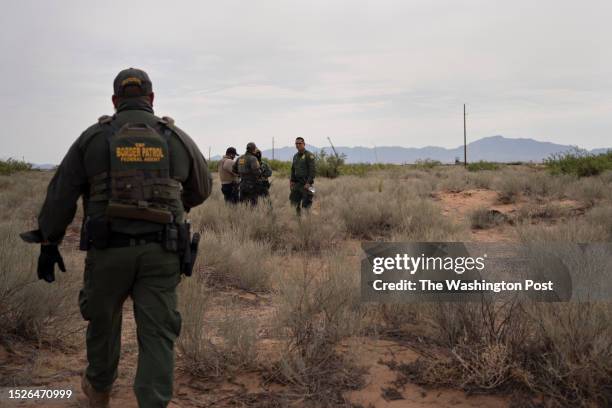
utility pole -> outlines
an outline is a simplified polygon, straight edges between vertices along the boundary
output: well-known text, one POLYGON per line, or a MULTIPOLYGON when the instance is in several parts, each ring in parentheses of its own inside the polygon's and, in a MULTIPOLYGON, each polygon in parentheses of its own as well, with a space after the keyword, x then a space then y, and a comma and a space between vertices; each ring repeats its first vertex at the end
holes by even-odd
POLYGON ((208 160, 210 163, 211 157, 211 146, 209 146, 208 151, 208 160))
POLYGON ((464 132, 464 166, 467 167, 467 147, 466 128, 466 106, 464 103, 463 108, 463 112, 464 132))
POLYGON ((272 137, 272 160, 274 160, 275 156, 275 150, 274 141, 274 137, 272 137))

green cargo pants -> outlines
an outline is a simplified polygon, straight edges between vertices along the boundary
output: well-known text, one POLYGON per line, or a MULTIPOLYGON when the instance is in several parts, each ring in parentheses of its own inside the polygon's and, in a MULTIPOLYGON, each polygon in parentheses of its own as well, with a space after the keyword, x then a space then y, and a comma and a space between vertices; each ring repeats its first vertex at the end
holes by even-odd
POLYGON ((304 183, 295 183, 291 188, 289 197, 291 204, 295 207, 298 214, 301 214, 301 208, 307 209, 311 207, 312 204, 313 194, 308 191, 304 189, 304 183))
POLYGON ((88 365, 86 375, 93 387, 99 391, 109 390, 116 378, 120 354, 122 307, 128 295, 132 297, 137 331, 139 354, 134 390, 140 407, 154 408, 167 406, 172 397, 174 360, 174 341, 180 332, 181 318, 177 310, 176 288, 180 280, 179 254, 165 251, 158 242, 124 248, 92 249, 87 253, 84 277, 84 286, 79 295, 79 303, 82 316, 89 321, 86 336, 88 365))

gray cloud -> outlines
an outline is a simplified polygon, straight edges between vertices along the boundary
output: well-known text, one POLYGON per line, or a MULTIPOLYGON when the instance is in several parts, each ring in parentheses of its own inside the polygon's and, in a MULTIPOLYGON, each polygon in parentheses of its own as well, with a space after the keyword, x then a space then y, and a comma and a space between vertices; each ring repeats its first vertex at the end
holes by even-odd
POLYGON ((501 134, 510 137, 527 137, 591 148, 609 145, 612 122, 609 113, 612 107, 612 52, 607 43, 612 33, 607 20, 612 8, 610 2, 594 1, 583 4, 566 1, 389 1, 373 2, 339 1, 175 2, 80 2, 74 1, 40 2, 31 0, 5 5, 0 21, 0 51, 4 57, 0 69, 0 108, 3 113, 2 156, 23 157, 36 162, 58 162, 72 141, 100 115, 112 112, 110 101, 112 79, 120 69, 134 65, 149 71, 156 93, 156 113, 171 116, 196 139, 204 152, 220 153, 229 143, 241 148, 251 139, 268 148, 274 136, 277 145, 290 144, 296 135, 305 136, 310 143, 324 146, 328 135, 339 145, 457 146, 462 140, 462 103, 468 103, 470 138, 501 134))

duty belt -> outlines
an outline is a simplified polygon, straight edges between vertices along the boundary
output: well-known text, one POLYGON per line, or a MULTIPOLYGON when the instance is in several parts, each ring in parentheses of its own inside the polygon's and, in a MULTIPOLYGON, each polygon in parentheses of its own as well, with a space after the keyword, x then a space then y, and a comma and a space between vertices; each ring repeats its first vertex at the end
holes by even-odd
POLYGON ((113 232, 109 240, 109 248, 117 248, 134 246, 143 245, 150 243, 162 243, 163 234, 160 230, 160 232, 138 235, 133 235, 113 232))

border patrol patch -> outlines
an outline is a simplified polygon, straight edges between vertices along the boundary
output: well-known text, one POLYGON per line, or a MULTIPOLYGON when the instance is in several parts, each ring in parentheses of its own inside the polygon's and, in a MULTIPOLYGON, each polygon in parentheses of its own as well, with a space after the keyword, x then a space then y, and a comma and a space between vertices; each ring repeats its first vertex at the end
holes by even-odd
POLYGON ((115 151, 116 157, 122 162, 159 162, 164 156, 163 151, 161 147, 148 147, 143 143, 135 143, 135 146, 118 146, 115 151))

